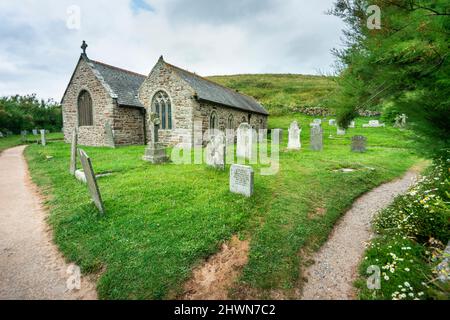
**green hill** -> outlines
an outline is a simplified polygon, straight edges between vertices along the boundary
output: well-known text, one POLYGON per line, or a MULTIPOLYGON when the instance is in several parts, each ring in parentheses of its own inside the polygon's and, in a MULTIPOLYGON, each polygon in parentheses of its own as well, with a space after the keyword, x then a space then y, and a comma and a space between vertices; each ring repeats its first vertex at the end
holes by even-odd
POLYGON ((332 77, 292 74, 257 74, 253 75, 244 75, 214 76, 208 77, 208 79, 243 93, 254 97, 261 102, 272 115, 283 114, 300 111, 300 109, 307 107, 326 107, 325 102, 328 97, 334 92, 336 85, 332 77))

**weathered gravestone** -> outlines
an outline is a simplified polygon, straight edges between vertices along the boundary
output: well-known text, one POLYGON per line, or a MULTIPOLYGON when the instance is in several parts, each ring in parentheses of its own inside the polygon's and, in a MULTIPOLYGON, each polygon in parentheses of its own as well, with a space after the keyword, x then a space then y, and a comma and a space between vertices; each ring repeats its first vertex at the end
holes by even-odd
POLYGON ((337 130, 337 135, 340 135, 341 136, 346 134, 346 130, 342 128, 338 127, 337 130))
POLYGON ((367 148, 367 138, 364 136, 356 136, 352 137, 351 151, 354 152, 359 152, 361 153, 366 152, 367 148))
POLYGON ((297 121, 295 121, 290 125, 289 132, 288 149, 295 150, 297 150, 301 149, 301 142, 300 138, 301 130, 298 125, 297 121))
POLYGON ((25 130, 23 131, 21 131, 21 142, 24 143, 27 141, 27 136, 28 132, 25 130))
POLYGON ((237 156, 246 159, 252 159, 252 156, 257 156, 254 153, 254 147, 257 143, 256 139, 257 139, 255 130, 247 123, 243 123, 238 127, 237 134, 237 156))
POLYGON ((407 118, 406 114, 403 114, 399 115, 395 118, 395 122, 394 127, 399 128, 405 128, 407 123, 407 118))
POLYGON ((158 164, 168 162, 168 158, 166 154, 166 149, 159 141, 159 135, 158 137, 159 131, 160 121, 159 117, 157 113, 151 112, 149 116, 149 126, 151 130, 151 139, 148 146, 145 151, 145 154, 142 160, 150 162, 154 164, 158 164))
POLYGON ((319 125, 315 125, 311 127, 310 140, 311 150, 316 151, 322 151, 323 149, 323 130, 321 126, 319 125))
POLYGON ((322 120, 320 119, 315 119, 314 118, 313 123, 317 125, 321 125, 322 124, 322 120))
POLYGON ((336 124, 336 120, 334 119, 330 119, 329 122, 330 127, 331 126, 335 126, 336 124))
POLYGON ((37 129, 33 129, 32 132, 34 136, 37 136, 38 134, 38 130, 37 129))
POLYGON ((92 165, 91 161, 87 154, 81 149, 79 151, 80 159, 85 177, 91 197, 94 203, 102 215, 104 213, 104 207, 102 199, 97 183, 95 174, 92 165))
POLYGON ((350 126, 349 124, 349 128, 355 128, 356 126, 355 121, 351 121, 350 126))
POLYGON ((225 147, 225 137, 223 133, 218 133, 210 138, 210 141, 207 146, 205 151, 206 153, 206 164, 211 167, 222 170, 226 169, 225 168, 225 158, 226 154, 225 147))
POLYGON ((106 145, 110 147, 115 148, 114 134, 110 123, 108 120, 105 125, 106 144, 106 145))
POLYGON ((0 138, 3 138, 4 136, 2 132, 0 132, 0 138))
POLYGON ((382 124, 378 121, 380 120, 372 120, 367 124, 363 124, 363 128, 374 128, 385 127, 385 124, 382 124))
POLYGON ((230 192, 243 195, 250 198, 253 194, 254 188, 254 172, 252 166, 238 165, 231 165, 230 174, 230 192))
POLYGON ((70 169, 70 174, 75 175, 75 173, 77 169, 77 143, 78 137, 77 130, 76 127, 73 131, 72 135, 71 146, 71 150, 70 169))
POLYGON ((46 130, 40 130, 41 136, 41 142, 42 146, 46 146, 46 130))

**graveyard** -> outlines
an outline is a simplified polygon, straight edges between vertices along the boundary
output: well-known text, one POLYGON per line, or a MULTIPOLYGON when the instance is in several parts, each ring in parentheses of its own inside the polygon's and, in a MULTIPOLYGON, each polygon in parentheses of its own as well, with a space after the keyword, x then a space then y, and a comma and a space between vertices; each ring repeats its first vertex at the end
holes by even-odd
POLYGON ((229 191, 230 164, 222 171, 204 165, 164 163, 154 164, 142 160, 146 146, 132 146, 115 148, 78 146, 90 157, 95 174, 108 174, 97 180, 104 207, 104 215, 100 215, 89 195, 86 185, 73 177, 69 171, 71 146, 61 141, 49 141, 46 146, 31 144, 25 152, 32 178, 44 194, 49 211, 49 223, 53 228, 55 241, 65 257, 79 265, 84 273, 98 275, 97 290, 101 299, 168 299, 184 297, 184 285, 192 276, 192 270, 220 250, 221 246, 235 236, 241 241, 249 241, 248 260, 229 290, 229 298, 268 298, 274 290, 281 291, 287 297, 295 298, 294 289, 302 287, 302 269, 307 266, 306 252, 315 252, 326 241, 336 222, 359 196, 381 184, 401 176, 413 165, 420 160, 414 151, 413 132, 392 127, 363 128, 370 118, 356 118, 356 127, 347 129, 345 135, 337 135, 337 127, 329 124, 329 118, 323 118, 323 151, 313 151, 310 147, 310 124, 317 118, 297 113, 269 118, 269 129, 283 128, 283 137, 280 149, 280 170, 276 175, 262 176, 259 169, 264 165, 251 165, 254 172, 253 194, 249 198, 229 191), (288 149, 288 128, 296 120, 301 130, 301 149, 288 149), (362 135, 367 138, 367 151, 351 152, 352 136, 362 135))

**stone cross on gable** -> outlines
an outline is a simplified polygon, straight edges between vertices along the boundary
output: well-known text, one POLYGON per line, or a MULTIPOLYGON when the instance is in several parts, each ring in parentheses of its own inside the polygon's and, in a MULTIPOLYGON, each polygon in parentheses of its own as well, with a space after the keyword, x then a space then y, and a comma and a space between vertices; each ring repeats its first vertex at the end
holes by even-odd
POLYGON ((153 145, 157 143, 158 143, 159 139, 158 134, 160 123, 159 115, 157 113, 153 112, 151 112, 149 118, 149 123, 151 130, 152 135, 151 140, 152 138, 151 142, 153 145))
POLYGON ((86 55, 86 50, 88 46, 86 42, 83 40, 83 42, 81 48, 83 50, 83 54, 86 55))

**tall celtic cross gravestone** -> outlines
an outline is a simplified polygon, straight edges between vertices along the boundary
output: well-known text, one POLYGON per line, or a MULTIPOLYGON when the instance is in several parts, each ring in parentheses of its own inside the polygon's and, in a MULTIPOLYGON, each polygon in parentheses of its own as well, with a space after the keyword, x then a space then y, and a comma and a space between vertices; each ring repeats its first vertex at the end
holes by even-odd
POLYGON ((367 138, 364 136, 354 136, 353 138, 352 136, 352 141, 351 148, 352 152, 359 152, 361 153, 366 152, 367 146, 367 138))
POLYGON ((226 152, 225 141, 225 137, 223 133, 218 133, 210 138, 210 141, 207 146, 205 152, 206 164, 211 167, 222 170, 226 169, 225 168, 225 160, 226 152))
POLYGON ((301 130, 298 125, 297 121, 294 121, 290 126, 289 130, 288 149, 293 150, 297 150, 301 149, 301 142, 300 140, 301 130))
POLYGON ((76 161, 77 163, 77 144, 78 136, 76 127, 73 131, 72 135, 71 146, 71 150, 70 169, 70 174, 75 175, 77 168, 76 161))
POLYGON ((149 120, 148 122, 151 133, 151 139, 145 151, 145 154, 142 160, 150 162, 154 164, 163 163, 168 161, 168 158, 166 154, 166 150, 164 146, 159 143, 159 132, 160 120, 158 114, 151 112, 149 116, 149 120))
POLYGON ((85 177, 91 197, 94 203, 102 215, 104 214, 104 207, 101 195, 98 186, 95 175, 90 158, 88 156, 81 148, 79 151, 80 159, 85 177))
POLYGON ((321 126, 319 125, 314 125, 311 127, 310 138, 310 144, 311 150, 316 151, 322 151, 323 149, 323 130, 321 126))
POLYGON ((40 130, 41 136, 41 142, 42 146, 46 146, 46 130, 40 130))

